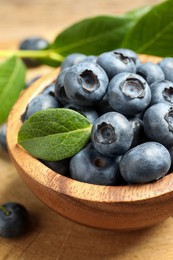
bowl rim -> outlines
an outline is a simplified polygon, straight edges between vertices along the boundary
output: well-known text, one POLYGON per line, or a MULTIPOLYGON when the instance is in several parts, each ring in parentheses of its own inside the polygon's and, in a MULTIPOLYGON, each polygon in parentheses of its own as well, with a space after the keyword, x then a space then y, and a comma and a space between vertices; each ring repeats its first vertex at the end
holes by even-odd
POLYGON ((78 199, 88 201, 111 203, 125 203, 132 202, 136 203, 142 200, 147 201, 155 199, 157 201, 164 200, 165 196, 173 196, 173 173, 170 173, 158 180, 147 184, 135 184, 123 186, 110 186, 98 185, 80 182, 78 181, 62 175, 50 169, 37 159, 33 157, 22 148, 17 142, 17 134, 22 124, 21 117, 25 110, 28 102, 34 97, 39 94, 42 90, 56 79, 61 68, 59 68, 51 71, 51 72, 35 81, 29 88, 23 91, 10 112, 7 123, 7 142, 9 153, 13 162, 16 164, 18 169, 22 169, 23 174, 27 175, 35 181, 44 186, 58 193, 78 199), (37 175, 35 174, 34 169, 37 168, 37 175), (33 170, 32 172, 30 167, 32 163, 33 170), (21 158, 25 158, 24 160, 20 160, 21 158), (35 177, 38 176, 39 174, 39 179, 35 177))

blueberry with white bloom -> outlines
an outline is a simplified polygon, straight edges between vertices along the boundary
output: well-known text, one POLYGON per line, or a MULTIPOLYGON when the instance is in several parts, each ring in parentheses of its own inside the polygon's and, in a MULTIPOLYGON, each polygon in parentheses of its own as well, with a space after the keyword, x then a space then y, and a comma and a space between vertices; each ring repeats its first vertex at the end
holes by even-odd
POLYGON ((127 118, 121 114, 116 112, 109 112, 104 114, 97 119, 93 125, 91 133, 91 137, 92 143, 95 149, 99 152, 104 155, 111 156, 116 156, 124 154, 130 147, 132 143, 134 135, 134 133, 131 125, 127 118))
POLYGON ((65 92, 67 96, 71 101, 73 103, 78 105, 87 106, 92 106, 98 103, 102 98, 106 92, 109 80, 105 72, 98 64, 89 62, 82 62, 84 63, 79 63, 70 67, 68 71, 66 73, 64 77, 64 86, 65 92))
POLYGON ((129 73, 121 73, 113 77, 108 86, 108 101, 111 107, 116 111, 125 115, 132 116, 138 114, 146 109, 150 102, 151 98, 151 92, 148 84, 140 75, 129 73))
POLYGON ((129 57, 119 52, 113 51, 109 52, 105 52, 98 56, 97 62, 106 72, 109 78, 110 79, 114 77, 116 75, 123 72, 128 72, 135 73, 136 71, 136 66, 132 58, 129 57))

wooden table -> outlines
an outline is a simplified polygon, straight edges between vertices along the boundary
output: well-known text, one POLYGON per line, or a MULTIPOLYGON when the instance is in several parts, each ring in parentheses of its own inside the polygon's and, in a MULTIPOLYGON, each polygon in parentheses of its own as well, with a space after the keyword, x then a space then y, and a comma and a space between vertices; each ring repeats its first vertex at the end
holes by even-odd
MULTIPOLYGON (((0 260, 12 260, 19 259, 26 260, 51 259, 80 260, 98 260, 103 259, 110 260, 131 260, 135 259, 146 260, 151 260, 155 259, 162 260, 173 260, 173 219, 171 217, 158 225, 144 230, 127 232, 122 232, 98 230, 85 227, 72 222, 54 213, 38 200, 30 191, 22 181, 10 161, 9 156, 0 151, 0 204, 9 201, 16 201, 22 203, 27 208, 30 213, 31 219, 31 227, 29 232, 24 236, 20 238, 11 240, 0 238, 0 260)), ((20 40, 32 35, 41 35, 51 40, 59 32, 72 23, 89 16, 104 14, 120 14, 133 8, 148 4, 160 2, 157 0, 139 0, 141 1, 113 0, 106 1, 100 0, 77 1, 69 0, 38 0, 22 1, 18 0, 6 1, 0 0, 0 15, 1 19, 0 28, 0 48, 16 48, 20 40)), ((44 66, 39 68, 28 71, 27 78, 31 77, 38 74, 46 73, 52 69, 44 66)))

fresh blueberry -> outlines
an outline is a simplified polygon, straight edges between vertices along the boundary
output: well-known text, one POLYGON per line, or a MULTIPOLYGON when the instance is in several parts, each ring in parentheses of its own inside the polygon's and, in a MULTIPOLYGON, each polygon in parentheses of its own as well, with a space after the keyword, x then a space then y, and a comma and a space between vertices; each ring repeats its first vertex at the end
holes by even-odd
POLYGON ((95 121, 99 116, 97 112, 91 107, 86 107, 73 104, 68 104, 65 106, 63 107, 66 108, 74 110, 85 116, 91 123, 92 125, 95 121))
POLYGON ((120 162, 120 171, 123 178, 129 183, 143 184, 146 183, 157 180, 164 176, 165 176, 169 169, 171 164, 171 160, 169 152, 163 145, 157 142, 147 142, 142 144, 141 144, 129 150, 122 158, 120 162))
POLYGON ((151 95, 151 99, 150 106, 154 104, 161 103, 166 103, 170 105, 173 105, 173 82, 165 80, 161 81, 157 81, 150 85, 151 95))
POLYGON ((41 77, 42 76, 38 75, 34 77, 26 82, 25 87, 26 88, 30 87, 35 81, 41 77))
POLYGON ((69 166, 70 158, 68 158, 58 161, 53 161, 41 160, 41 162, 49 168, 58 173, 62 175, 67 176, 69 175, 69 166))
POLYGON ((47 94, 52 96, 55 97, 55 82, 51 83, 50 85, 46 86, 42 93, 42 94, 46 94, 47 96, 47 94))
POLYGON ((65 105, 69 103, 70 101, 66 94, 64 86, 64 78, 66 74, 66 72, 70 69, 68 68, 64 68, 59 74, 56 80, 55 85, 55 96, 59 103, 64 106, 65 105))
POLYGON ((151 92, 149 87, 147 83, 140 75, 129 73, 121 73, 113 77, 108 86, 108 101, 111 107, 116 111, 125 115, 132 116, 133 116, 145 110, 149 104, 151 99, 151 92))
MULTIPOLYGON (((41 50, 46 49, 49 45, 48 41, 46 39, 39 37, 32 37, 28 38, 22 41, 19 45, 19 49, 22 50, 41 50)), ((23 60, 28 67, 35 67, 40 65, 40 64, 37 60, 29 58, 23 58, 23 60)))
POLYGON ((136 146, 146 141, 147 139, 147 138, 145 134, 143 126, 143 122, 140 118, 136 117, 132 117, 128 118, 128 119, 131 125, 134 132, 134 136, 131 146, 131 148, 136 146))
POLYGON ((6 129, 7 127, 5 122, 0 128, 0 148, 1 146, 3 150, 8 151, 7 148, 6 133, 6 129))
POLYGON ((165 76, 160 66, 151 62, 148 62, 144 63, 137 67, 137 69, 136 73, 143 77, 147 82, 149 85, 155 82, 156 81, 160 80, 164 80, 165 78, 165 76))
POLYGON ((115 49, 114 52, 121 54, 126 57, 127 57, 131 58, 136 65, 137 66, 141 64, 139 57, 133 50, 125 48, 117 48, 119 49, 115 49))
POLYGON ((73 156, 70 162, 70 176, 74 179, 83 182, 100 185, 117 185, 120 178, 119 166, 120 156, 118 157, 109 157, 104 155, 104 156, 94 149, 94 148, 90 142, 84 149, 83 148, 80 152, 73 156))
POLYGON ((161 68, 165 75, 165 79, 169 81, 173 81, 173 72, 172 74, 173 68, 173 58, 169 57, 162 59, 158 64, 161 68))
POLYGON ((65 69, 66 68, 70 67, 74 65, 84 61, 87 57, 87 56, 81 53, 74 53, 69 55, 64 59, 64 60, 61 65, 61 70, 65 69))
POLYGON ((145 132, 149 139, 153 141, 159 142, 167 147, 169 147, 173 145, 173 106, 171 106, 165 103, 159 103, 150 107, 145 111, 143 119, 145 132))
POLYGON ((108 84, 108 78, 105 72, 98 64, 89 62, 82 62, 84 63, 79 63, 70 67, 68 71, 66 73, 64 79, 64 84, 65 92, 67 96, 71 101, 73 103, 79 105, 86 106, 90 106, 94 105, 100 101, 106 92, 108 84))
POLYGON ((106 94, 104 96, 97 105, 96 108, 99 114, 101 115, 108 112, 114 111, 114 110, 110 105, 108 101, 108 96, 106 91, 106 94))
POLYGON ((110 79, 111 79, 116 75, 123 72, 128 72, 135 73, 136 71, 136 66, 132 59, 127 56, 125 56, 121 53, 114 51, 110 51, 112 52, 105 52, 98 56, 97 62, 106 72, 109 78, 110 79))
POLYGON ((25 112, 22 116, 22 121, 24 121, 28 119, 31 115, 38 111, 50 108, 58 108, 60 106, 58 102, 53 96, 46 94, 39 94, 39 95, 32 99, 28 105, 25 112))
POLYGON ((127 119, 126 117, 119 113, 115 112, 109 112, 104 114, 97 119, 93 125, 91 133, 91 137, 92 143, 95 149, 99 152, 104 155, 111 156, 116 156, 124 154, 130 147, 132 143, 134 135, 133 130, 130 123, 127 119))
POLYGON ((9 238, 17 237, 24 234, 28 225, 29 215, 27 211, 21 204, 14 202, 8 202, 10 203, 6 203, 0 206, 0 236, 4 237, 9 238))

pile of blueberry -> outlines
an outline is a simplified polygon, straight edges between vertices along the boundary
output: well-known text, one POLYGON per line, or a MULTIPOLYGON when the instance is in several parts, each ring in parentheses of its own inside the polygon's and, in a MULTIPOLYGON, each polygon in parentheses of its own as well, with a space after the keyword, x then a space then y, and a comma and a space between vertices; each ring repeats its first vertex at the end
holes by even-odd
POLYGON ((117 49, 112 51, 103 53, 97 57, 77 53, 67 56, 62 64, 60 72, 55 82, 46 87, 43 92, 32 100, 28 105, 22 119, 24 121, 34 113, 42 109, 63 107, 77 111, 87 117, 92 124, 92 129, 90 141, 85 148, 71 158, 68 158, 58 162, 41 161, 46 165, 55 171, 59 173, 79 181, 100 185, 114 185, 139 184, 146 183, 157 180, 171 172, 172 168, 173 148, 173 58, 164 58, 157 64, 150 62, 142 63, 137 55, 134 51, 127 49, 117 49))

